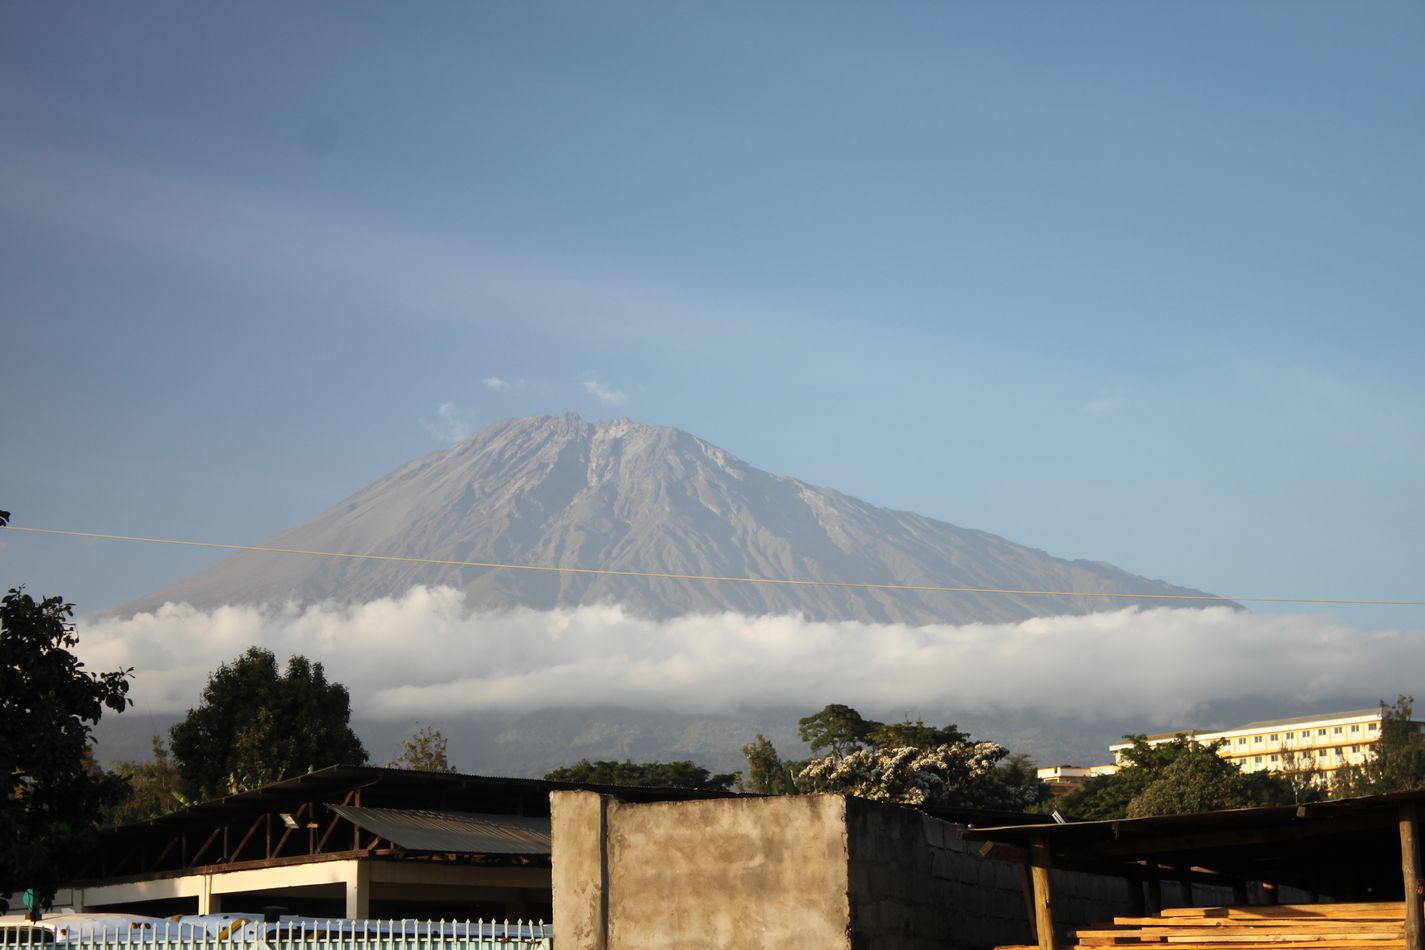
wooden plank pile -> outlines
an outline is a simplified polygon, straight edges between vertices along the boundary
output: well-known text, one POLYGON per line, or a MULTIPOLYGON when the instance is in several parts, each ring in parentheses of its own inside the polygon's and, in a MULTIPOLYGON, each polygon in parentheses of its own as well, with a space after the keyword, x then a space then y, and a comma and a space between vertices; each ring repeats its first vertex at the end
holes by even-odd
MULTIPOLYGON (((1091 925, 1077 930, 1074 943, 1080 948, 1155 947, 1161 950, 1360 950, 1404 950, 1404 902, 1332 904, 1331 903, 1164 909, 1158 917, 1116 917, 1111 925, 1091 925)), ((1034 948, 1000 948, 1000 950, 1039 950, 1034 948)))
POLYGON ((1158 945, 1176 950, 1289 950, 1294 947, 1325 948, 1403 948, 1404 944, 1404 910, 1402 903, 1278 905, 1165 909, 1159 917, 1115 918, 1112 927, 1079 929, 1076 942, 1082 947, 1158 945))

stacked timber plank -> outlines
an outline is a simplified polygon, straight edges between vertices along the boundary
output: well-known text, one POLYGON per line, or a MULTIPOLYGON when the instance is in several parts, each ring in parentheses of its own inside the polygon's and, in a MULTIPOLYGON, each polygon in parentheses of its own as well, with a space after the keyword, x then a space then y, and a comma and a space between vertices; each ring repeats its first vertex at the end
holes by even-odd
POLYGON ((1332 903, 1163 909, 1161 915, 1148 917, 1118 917, 1109 925, 1093 925, 1076 930, 1075 943, 1080 948, 1154 947, 1160 950, 1353 950, 1404 950, 1404 906, 1402 902, 1376 903, 1332 903))
POLYGON ((1079 947, 1104 947, 1154 945, 1175 950, 1291 950, 1294 946, 1322 950, 1329 948, 1376 948, 1382 950, 1404 948, 1404 910, 1402 902, 1377 903, 1281 905, 1165 909, 1159 916, 1137 918, 1117 917, 1110 928, 1081 928, 1076 934, 1079 947))

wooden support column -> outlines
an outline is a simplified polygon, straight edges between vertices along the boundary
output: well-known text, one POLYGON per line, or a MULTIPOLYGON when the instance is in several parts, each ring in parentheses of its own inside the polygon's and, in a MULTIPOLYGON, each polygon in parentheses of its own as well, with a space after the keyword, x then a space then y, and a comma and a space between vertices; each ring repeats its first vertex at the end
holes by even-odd
MULTIPOLYGON (((1030 850, 1031 866, 1031 877, 1033 882, 1035 915, 1034 922, 1039 950, 1057 950, 1053 916, 1052 865, 1050 850, 1046 836, 1040 835, 1033 839, 1030 850)), ((1425 950, 1425 948, 1407 948, 1405 950, 1425 950)))
POLYGON ((1422 918, 1422 897, 1425 893, 1425 877, 1422 872, 1418 805, 1414 801, 1400 804, 1399 815, 1399 829, 1404 898, 1405 950, 1425 950, 1425 922, 1422 918))
POLYGON ((1194 900, 1192 886, 1192 877, 1190 869, 1185 868, 1180 871, 1179 880, 1183 903, 1183 907, 1191 908, 1194 907, 1194 900))
POLYGON ((1034 888, 1027 852, 1024 860, 1016 865, 1019 875, 1023 898, 1025 906, 1027 924, 1031 933, 1037 932, 1034 888))

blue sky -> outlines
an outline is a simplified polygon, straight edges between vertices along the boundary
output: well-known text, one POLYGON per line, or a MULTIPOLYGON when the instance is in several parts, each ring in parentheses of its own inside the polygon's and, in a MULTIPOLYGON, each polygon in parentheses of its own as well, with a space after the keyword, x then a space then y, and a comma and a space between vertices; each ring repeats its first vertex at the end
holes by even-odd
MULTIPOLYGON (((1425 266, 1425 8, 1418 4, 488 3, 456 4, 7 4, 0 7, 0 312, 7 356, 0 380, 0 504, 26 525, 251 543, 313 515, 407 460, 503 416, 566 411, 680 426, 765 468, 1043 548, 1226 594, 1420 599, 1425 477, 1425 266)), ((159 588, 214 560, 205 553, 13 535, 0 538, 0 573, 96 611, 159 588)), ((1343 612, 1358 625, 1425 628, 1425 610, 1343 612)))

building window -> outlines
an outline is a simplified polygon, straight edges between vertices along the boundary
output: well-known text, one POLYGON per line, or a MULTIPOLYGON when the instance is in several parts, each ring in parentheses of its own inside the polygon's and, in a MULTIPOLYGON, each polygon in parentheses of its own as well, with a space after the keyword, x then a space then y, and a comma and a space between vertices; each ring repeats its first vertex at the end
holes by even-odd
POLYGON ((1343 727, 1338 726, 1333 728, 1333 734, 1338 734, 1338 735, 1343 733, 1343 727))
POLYGON ((1352 733, 1358 733, 1360 730, 1360 724, 1352 724, 1350 728, 1352 733))
POLYGON ((1277 754, 1271 754, 1270 757, 1270 762, 1274 763, 1278 762, 1279 758, 1277 754))
POLYGON ((1241 737, 1237 739, 1237 746, 1245 746, 1247 742, 1246 737, 1241 737))
POLYGON ((1327 734, 1327 730, 1324 728, 1320 728, 1316 731, 1318 736, 1323 736, 1327 734))
POLYGON ((1291 740, 1295 738, 1295 732, 1288 732, 1284 735, 1287 740, 1291 740))
POLYGON ((1279 734, 1270 734, 1270 741, 1275 742, 1279 741, 1279 734))
POLYGON ((1260 744, 1264 741, 1262 736, 1258 735, 1254 736, 1252 740, 1254 744, 1260 744))
POLYGON ((1254 763, 1259 764, 1263 762, 1263 757, 1259 755, 1254 757, 1254 763))
POLYGON ((1368 725, 1368 730, 1373 732, 1378 730, 1380 724, 1373 722, 1368 725))
POLYGON ((1359 753, 1361 748, 1359 745, 1353 745, 1350 750, 1354 753, 1359 753))

